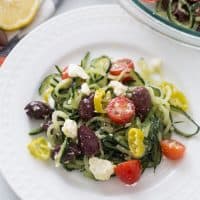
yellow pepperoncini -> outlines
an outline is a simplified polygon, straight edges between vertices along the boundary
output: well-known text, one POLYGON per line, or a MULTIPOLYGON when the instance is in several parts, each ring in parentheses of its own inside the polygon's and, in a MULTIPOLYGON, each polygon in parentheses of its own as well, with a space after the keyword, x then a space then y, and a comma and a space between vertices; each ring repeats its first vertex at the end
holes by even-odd
POLYGON ((161 88, 166 95, 167 91, 167 90, 171 90, 167 92, 170 93, 169 100, 170 104, 174 106, 176 106, 180 108, 185 111, 188 109, 188 102, 186 97, 181 91, 176 88, 176 86, 171 83, 163 81, 165 82, 162 82, 161 87, 161 88))
POLYGON ((47 140, 43 137, 38 137, 40 138, 33 139, 29 145, 28 144, 28 148, 30 152, 32 155, 33 156, 38 159, 43 160, 48 160, 50 157, 50 148, 48 146, 47 140))
POLYGON ((48 103, 49 98, 51 94, 53 91, 53 87, 50 87, 46 89, 42 96, 43 100, 47 103, 48 103))
POLYGON ((141 129, 133 128, 131 128, 128 132, 128 141, 129 147, 134 158, 140 158, 144 155, 145 151, 144 138, 144 134, 141 129))
POLYGON ((105 109, 104 111, 102 101, 105 95, 105 91, 104 90, 100 88, 101 89, 97 89, 95 92, 94 99, 94 103, 95 111, 99 113, 105 113, 105 109))

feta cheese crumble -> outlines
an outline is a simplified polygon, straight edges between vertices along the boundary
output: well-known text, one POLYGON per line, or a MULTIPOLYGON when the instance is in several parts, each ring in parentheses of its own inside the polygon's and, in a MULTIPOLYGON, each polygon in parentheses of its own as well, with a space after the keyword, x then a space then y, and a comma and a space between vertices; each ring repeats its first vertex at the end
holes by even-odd
POLYGON ((93 157, 89 159, 89 168, 92 173, 97 180, 105 181, 110 179, 111 176, 114 172, 114 165, 108 160, 101 159, 96 157, 93 157))
POLYGON ((67 71, 70 77, 79 77, 83 79, 89 79, 89 77, 82 67, 79 66, 75 64, 70 64, 68 67, 67 71))
POLYGON ((81 93, 87 95, 91 94, 89 93, 91 92, 89 87, 87 83, 83 83, 81 86, 81 93))
POLYGON ((127 90, 129 88, 118 81, 111 81, 109 85, 109 86, 113 88, 113 91, 116 96, 125 95, 125 94, 127 90))
POLYGON ((62 128, 62 130, 65 136, 71 138, 72 138, 72 139, 77 137, 77 131, 78 127, 77 129, 77 124, 74 120, 66 119, 62 128))

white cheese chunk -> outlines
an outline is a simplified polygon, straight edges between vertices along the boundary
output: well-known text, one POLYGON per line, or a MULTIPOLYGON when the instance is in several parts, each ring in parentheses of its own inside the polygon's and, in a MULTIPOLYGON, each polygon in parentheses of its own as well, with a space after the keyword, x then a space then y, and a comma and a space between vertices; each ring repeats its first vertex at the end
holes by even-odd
POLYGON ((87 95, 91 94, 89 93, 91 92, 89 87, 87 83, 83 83, 81 86, 81 93, 87 95))
POLYGON ((106 181, 104 180, 109 180, 111 176, 114 172, 114 165, 108 160, 101 159, 96 157, 93 157, 89 159, 89 168, 92 173, 97 180, 106 181))
POLYGON ((82 67, 79 66, 75 64, 70 64, 67 69, 67 71, 70 77, 79 77, 83 79, 88 79, 89 77, 82 67))
POLYGON ((62 130, 65 136, 71 138, 72 138, 72 139, 77 137, 77 131, 78 127, 77 129, 77 124, 74 120, 66 119, 62 128, 62 130))
POLYGON ((111 81, 109 85, 109 86, 113 88, 113 91, 116 96, 125 95, 126 91, 127 91, 128 87, 122 84, 121 82, 117 81, 111 81))

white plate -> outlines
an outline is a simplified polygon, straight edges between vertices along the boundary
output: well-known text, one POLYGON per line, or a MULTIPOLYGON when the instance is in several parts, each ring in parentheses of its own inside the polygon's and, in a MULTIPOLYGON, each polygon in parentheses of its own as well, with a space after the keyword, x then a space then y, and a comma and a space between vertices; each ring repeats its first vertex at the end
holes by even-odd
POLYGON ((195 200, 199 199, 198 191, 200 182, 199 171, 200 162, 199 155, 199 136, 187 140, 180 139, 187 144, 187 154, 183 161, 178 163, 171 162, 164 160, 158 168, 155 173, 151 170, 145 172, 140 181, 135 187, 127 187, 115 178, 107 182, 96 182, 85 178, 78 172, 73 173, 67 172, 62 169, 57 169, 50 163, 46 164, 36 160, 31 157, 28 152, 26 146, 30 139, 27 134, 31 126, 23 110, 24 106, 30 101, 38 97, 37 90, 40 82, 45 75, 52 69, 55 64, 65 65, 71 62, 79 62, 87 50, 90 50, 94 56, 103 54, 107 54, 113 57, 130 57, 134 59, 142 56, 147 58, 154 57, 160 57, 164 60, 166 76, 177 84, 180 88, 184 89, 194 109, 192 109, 194 118, 199 119, 200 108, 199 104, 200 100, 199 87, 199 68, 200 64, 198 51, 186 48, 173 43, 172 41, 164 38, 160 38, 152 32, 148 31, 135 21, 133 21, 119 6, 100 6, 98 7, 86 8, 67 13, 51 20, 41 26, 23 39, 9 56, 0 73, 0 121, 1 133, 0 137, 1 141, 0 150, 0 167, 3 174, 13 189, 22 200, 39 200, 43 199, 54 200, 79 199, 87 200, 88 199, 135 199, 140 200, 148 198, 148 200, 177 199, 191 199, 195 200))

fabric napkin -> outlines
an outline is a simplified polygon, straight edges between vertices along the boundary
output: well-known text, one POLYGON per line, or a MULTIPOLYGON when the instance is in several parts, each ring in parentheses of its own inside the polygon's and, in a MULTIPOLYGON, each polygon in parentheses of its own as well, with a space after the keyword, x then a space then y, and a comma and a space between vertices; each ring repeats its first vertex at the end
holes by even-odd
POLYGON ((0 65, 3 63, 6 57, 9 53, 23 36, 24 36, 28 33, 34 28, 52 16, 60 4, 63 0, 43 0, 41 4, 40 8, 37 14, 37 15, 32 23, 26 27, 17 31, 9 32, 5 32, 1 30, 0 31, 0 65))

